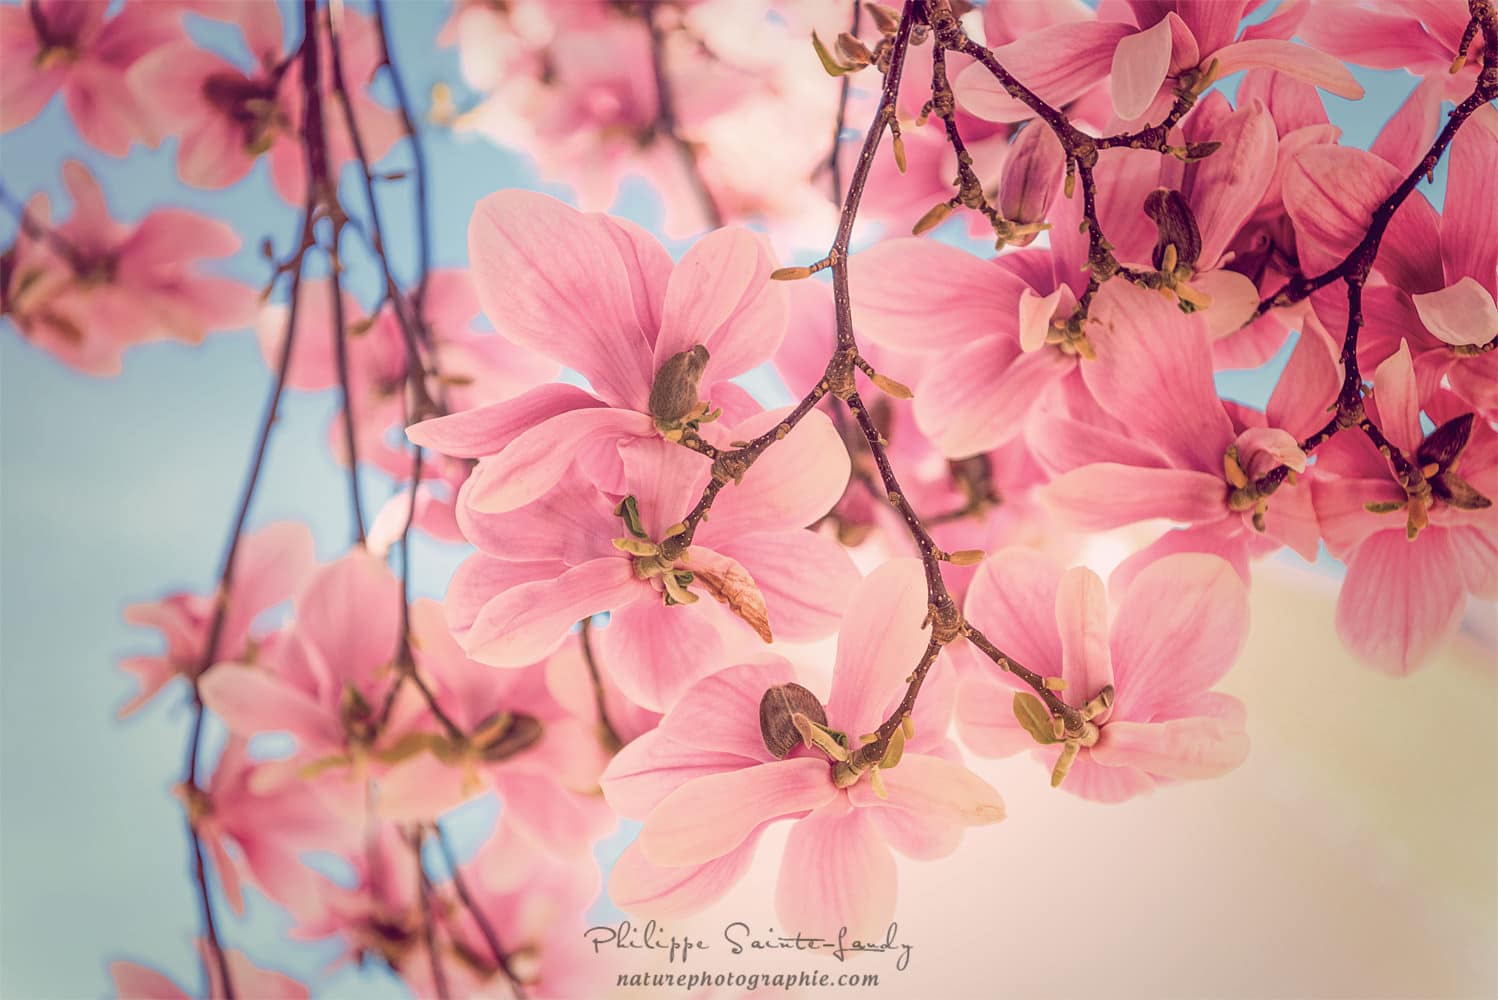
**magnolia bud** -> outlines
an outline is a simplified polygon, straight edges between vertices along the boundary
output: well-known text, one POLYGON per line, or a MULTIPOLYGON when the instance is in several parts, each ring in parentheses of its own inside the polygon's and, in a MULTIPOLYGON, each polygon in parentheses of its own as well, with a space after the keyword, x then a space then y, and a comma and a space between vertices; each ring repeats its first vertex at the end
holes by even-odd
POLYGON ((668 422, 678 421, 687 416, 699 403, 699 382, 710 356, 706 347, 699 344, 688 350, 675 354, 662 365, 655 377, 648 400, 649 411, 657 421, 668 422))
POLYGON ((953 207, 950 203, 942 202, 934 206, 923 215, 912 228, 912 235, 919 236, 937 227, 951 215, 953 207))
POLYGON ((771 279, 779 281, 800 280, 811 276, 812 272, 809 267, 801 266, 788 266, 776 269, 770 274, 771 279))
POLYGON ((1159 270, 1165 261, 1166 247, 1174 246, 1178 264, 1194 267, 1201 253, 1201 239, 1198 227, 1190 206, 1179 192, 1171 189, 1161 188, 1150 193, 1145 200, 1144 211, 1157 225, 1157 240, 1152 257, 1153 265, 1159 270))
POLYGON ((761 735, 766 748, 778 759, 782 759, 803 742, 803 738, 793 720, 798 713, 823 726, 827 724, 825 710, 814 694, 804 687, 792 682, 769 688, 762 697, 759 709, 761 735))
POLYGON ((1061 179, 1066 162, 1065 152, 1052 130, 1037 121, 1021 129, 1012 144, 999 181, 998 194, 998 209, 1005 220, 1020 223, 1036 223, 1044 220, 1061 179))

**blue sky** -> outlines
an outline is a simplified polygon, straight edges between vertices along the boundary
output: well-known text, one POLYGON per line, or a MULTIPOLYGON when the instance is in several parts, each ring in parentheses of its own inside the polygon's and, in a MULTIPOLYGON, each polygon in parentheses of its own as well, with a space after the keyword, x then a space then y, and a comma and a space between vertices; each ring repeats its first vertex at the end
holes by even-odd
MULTIPOLYGON (((108 993, 107 962, 122 957, 154 965, 195 991, 201 971, 191 945, 199 923, 179 808, 168 793, 181 774, 189 711, 178 690, 122 726, 112 716, 133 686, 114 666, 125 655, 153 650, 155 636, 123 624, 122 608, 178 590, 210 591, 270 377, 250 334, 219 334, 199 348, 160 343, 129 352, 122 377, 104 381, 78 375, 27 345, 6 322, 0 330, 0 891, 0 996, 85 997, 108 993)), ((82 159, 101 179, 115 217, 134 221, 157 205, 176 204, 227 219, 245 235, 245 249, 225 270, 251 283, 265 279, 255 248, 266 233, 284 248, 297 219, 272 191, 264 167, 226 193, 195 191, 174 181, 174 143, 117 162, 87 149, 73 133, 60 102, 54 102, 35 122, 0 138, 0 166, 7 189, 23 198, 45 189, 61 207, 60 165, 68 158, 82 159)), ((312 525, 323 559, 338 555, 351 537, 342 474, 327 456, 326 429, 334 411, 332 396, 288 396, 250 525, 293 517, 312 525)), ((463 265, 468 214, 477 198, 504 186, 540 187, 526 161, 487 144, 431 137, 433 231, 438 265, 463 265)), ((286 917, 253 894, 244 921, 218 906, 226 939, 258 963, 314 979, 333 953, 327 946, 285 944, 286 917)), ((457 83, 456 57, 433 46, 446 4, 394 3, 396 57, 418 102, 438 79, 457 83)), ((1413 83, 1399 74, 1362 74, 1370 95, 1364 107, 1327 100, 1349 143, 1365 145, 1413 83)), ((386 221, 402 274, 414 271, 414 234, 405 188, 391 183, 385 196, 386 221)), ((423 543, 417 550, 417 593, 439 597, 461 551, 423 543)), ((322 981, 321 992, 367 997, 404 995, 384 973, 347 970, 322 981)), ((636 183, 617 208, 648 227, 660 217, 654 195, 636 183)), ((1261 402, 1270 380, 1262 374, 1226 376, 1224 392, 1261 402)), ((471 809, 455 823, 469 849, 495 813, 491 802, 471 809)), ((378 509, 391 484, 372 475, 365 480, 365 510, 378 509)), ((368 301, 375 290, 367 264, 356 265, 354 287, 368 301)), ((0 218, 0 244, 9 245, 15 222, 0 218)))

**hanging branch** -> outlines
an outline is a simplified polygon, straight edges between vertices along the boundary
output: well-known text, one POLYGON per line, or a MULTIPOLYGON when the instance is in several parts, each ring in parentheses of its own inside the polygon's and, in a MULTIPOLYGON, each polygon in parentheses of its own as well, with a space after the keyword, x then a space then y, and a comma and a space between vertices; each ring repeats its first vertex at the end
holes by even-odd
MULTIPOLYGON (((1431 488, 1418 464, 1391 443, 1366 412, 1363 403, 1364 390, 1358 355, 1359 337, 1364 323, 1362 294, 1387 230, 1398 209, 1416 189, 1422 177, 1430 176, 1460 128, 1484 105, 1498 99, 1498 11, 1490 0, 1469 0, 1470 19, 1458 57, 1464 59, 1468 47, 1479 29, 1484 39, 1483 64, 1472 93, 1453 109, 1428 151, 1396 188, 1374 210, 1364 237, 1338 264, 1311 278, 1297 276, 1259 305, 1254 317, 1305 299, 1317 290, 1340 280, 1347 285, 1348 321, 1339 355, 1345 376, 1335 401, 1335 413, 1327 424, 1300 445, 1308 454, 1341 431, 1357 427, 1386 458, 1411 501, 1411 532, 1422 529, 1415 507, 1423 511, 1431 496, 1431 488)), ((1249 485, 1258 497, 1269 497, 1290 477, 1291 469, 1280 464, 1249 485)), ((1493 350, 1498 341, 1494 339, 1480 349, 1493 350)))
POLYGON ((601 673, 592 644, 593 631, 591 618, 581 621, 580 634, 580 644, 584 661, 589 674, 599 720, 598 725, 600 738, 610 753, 617 752, 625 744, 612 724, 607 713, 606 695, 601 673))
MULTIPOLYGON (((831 180, 831 199, 835 205, 840 204, 844 194, 840 157, 842 135, 846 128, 846 115, 851 89, 851 76, 846 74, 840 78, 840 89, 830 153, 827 161, 831 180)), ((861 26, 862 0, 852 0, 853 11, 849 35, 856 38, 861 26)))
POLYGON ((451 877, 454 889, 460 900, 472 916, 484 939, 498 970, 506 977, 510 984, 516 1000, 525 1000, 525 994, 520 981, 514 971, 511 958, 503 948, 492 924, 484 913, 475 903, 464 880, 449 840, 440 824, 434 824, 435 835, 451 877))
POLYGON ((415 856, 418 879, 417 891, 422 918, 424 943, 428 952, 435 993, 439 1000, 446 1000, 450 995, 445 972, 437 946, 435 921, 433 914, 432 899, 433 887, 423 864, 422 849, 425 833, 418 827, 411 835, 409 842, 415 856))
POLYGON ((206 710, 200 694, 200 678, 215 662, 231 599, 236 561, 251 505, 256 492, 287 379, 295 336, 297 311, 305 256, 314 243, 313 225, 314 207, 310 194, 302 215, 299 245, 288 262, 277 268, 277 274, 289 272, 291 276, 285 335, 277 363, 276 374, 261 422, 258 438, 224 556, 202 659, 192 679, 193 717, 182 786, 189 804, 188 827, 206 937, 224 986, 226 1000, 235 1000, 227 961, 216 930, 199 837, 193 812, 194 804, 206 801, 206 794, 198 783, 198 759, 206 710))
POLYGON ((714 229, 723 227, 723 214, 704 178, 695 146, 681 134, 672 87, 667 72, 664 33, 657 19, 658 5, 650 0, 641 0, 641 13, 649 33, 651 59, 657 96, 657 116, 653 128, 654 134, 664 136, 676 150, 688 179, 700 204, 709 228, 714 229))

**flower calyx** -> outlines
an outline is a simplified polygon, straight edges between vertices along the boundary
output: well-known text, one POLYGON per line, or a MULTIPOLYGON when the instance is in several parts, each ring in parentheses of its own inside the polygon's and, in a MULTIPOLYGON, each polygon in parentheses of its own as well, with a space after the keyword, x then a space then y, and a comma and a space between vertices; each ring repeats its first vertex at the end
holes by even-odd
POLYGON ((1094 746, 1100 737, 1102 718, 1115 701, 1115 689, 1109 684, 1081 707, 1073 718, 1052 715, 1050 710, 1040 698, 1028 692, 1015 692, 1012 707, 1017 722, 1041 745, 1062 744, 1062 750, 1052 770, 1051 787, 1060 787, 1082 748, 1094 746))

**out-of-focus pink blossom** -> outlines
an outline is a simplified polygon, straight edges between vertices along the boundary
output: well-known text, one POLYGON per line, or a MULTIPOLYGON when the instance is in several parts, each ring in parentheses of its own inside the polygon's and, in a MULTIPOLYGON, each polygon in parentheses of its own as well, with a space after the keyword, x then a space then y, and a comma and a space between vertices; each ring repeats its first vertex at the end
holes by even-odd
MULTIPOLYGON (((243 538, 223 622, 212 661, 253 662, 258 654, 250 626, 261 613, 294 595, 311 572, 315 558, 312 535, 304 524, 276 523, 243 538)), ((121 662, 121 668, 139 678, 140 692, 119 709, 118 718, 126 718, 154 698, 165 685, 178 676, 194 679, 205 666, 206 647, 215 607, 214 598, 180 592, 155 603, 133 605, 125 610, 125 620, 131 624, 154 628, 162 632, 166 648, 160 656, 132 656, 121 662)))
POLYGON ((486 789, 499 794, 506 819, 529 836, 534 846, 570 855, 582 854, 612 826, 612 816, 598 796, 598 778, 608 758, 597 728, 575 716, 551 694, 549 665, 543 661, 519 671, 497 671, 466 657, 447 629, 441 607, 434 601, 417 601, 411 608, 412 641, 418 668, 427 676, 437 702, 466 738, 458 742, 431 723, 432 739, 427 750, 393 766, 380 782, 379 809, 383 816, 401 822, 426 822, 486 789))
MULTIPOLYGON (((1246 588, 1228 564, 1212 555, 1185 553, 1165 557, 1138 574, 1128 587, 1111 618, 1103 582, 1085 566, 1066 569, 1029 550, 1009 550, 986 561, 968 592, 963 614, 1016 661, 1044 677, 1062 678, 1064 701, 1078 708, 1113 687, 1113 702, 1090 720, 1097 728, 1095 742, 1081 749, 1061 784, 1066 790, 1093 801, 1120 802, 1175 780, 1217 777, 1237 767, 1249 752, 1241 702, 1211 690, 1236 661, 1248 636, 1249 612, 1246 588)), ((961 737, 971 749, 986 756, 1006 756, 1030 748, 1050 768, 1062 753, 1059 745, 1041 749, 1015 716, 1014 694, 1031 690, 969 646, 953 650, 964 666, 956 713, 961 737)))
POLYGON ((410 685, 403 685, 384 724, 380 724, 384 701, 394 680, 400 624, 401 585, 383 562, 359 548, 318 570, 294 601, 295 619, 289 627, 255 664, 221 663, 201 677, 200 689, 205 705, 222 718, 231 732, 248 737, 261 732, 286 732, 296 740, 296 756, 266 770, 266 782, 289 774, 308 777, 330 770, 360 778, 426 714, 426 708, 410 685))
MULTIPOLYGON (((472 326, 480 307, 466 270, 438 269, 431 274, 423 301, 422 317, 428 336, 419 349, 426 370, 437 375, 426 380, 427 392, 453 410, 464 410, 510 398, 531 387, 552 380, 560 367, 524 348, 472 326)), ((373 318, 367 318, 353 296, 343 293, 350 400, 360 461, 371 463, 400 478, 409 478, 412 460, 400 441, 411 405, 406 384, 412 356, 395 309, 387 302, 373 318)), ((316 392, 340 386, 330 284, 322 279, 303 282, 297 312, 297 328, 286 385, 316 392)), ((277 366, 286 334, 287 306, 275 305, 262 309, 257 327, 262 353, 270 366, 277 366)), ((329 433, 330 445, 341 462, 349 461, 341 418, 336 420, 329 433)), ((435 461, 428 475, 440 471, 435 461)))
MULTIPOLYGON (((599 894, 600 880, 596 866, 535 855, 533 847, 504 820, 461 872, 480 912, 507 953, 509 969, 527 997, 561 998, 603 995, 614 975, 607 963, 593 960, 586 943, 584 914, 599 894)), ((451 928, 453 957, 446 963, 453 995, 509 997, 517 994, 497 965, 476 917, 466 908, 454 913, 451 928)))
MULTIPOLYGON (((778 820, 794 819, 776 892, 776 910, 786 932, 833 937, 845 926, 853 937, 884 931, 893 915, 896 895, 894 850, 914 859, 935 859, 954 851, 965 827, 995 823, 1005 816, 998 792, 963 767, 947 737, 952 689, 946 663, 938 660, 911 716, 913 731, 896 766, 878 769, 882 798, 868 772, 839 788, 827 755, 800 743, 778 759, 767 747, 760 723, 760 700, 770 688, 796 681, 790 664, 775 660, 733 667, 698 682, 655 729, 624 749, 604 774, 604 792, 620 814, 645 820, 639 839, 624 852, 611 875, 610 896, 627 911, 660 917, 695 912, 720 897, 745 874, 763 830, 778 820)), ((930 637, 922 626, 928 609, 924 576, 917 560, 901 559, 882 566, 856 590, 839 637, 831 690, 824 712, 829 728, 845 734, 850 750, 884 721, 904 693, 904 680, 923 655, 930 637)))
MULTIPOLYGON (((283 1000, 304 1000, 311 995, 307 987, 289 976, 256 966, 241 951, 226 949, 224 954, 236 996, 273 997, 283 1000)), ((125 961, 110 962, 109 971, 119 1000, 189 1000, 194 996, 180 987, 169 977, 148 967, 125 961)), ((199 945, 210 980, 208 993, 204 1000, 221 1000, 228 995, 220 978, 220 970, 207 942, 203 941, 199 945)))
POLYGON ((203 792, 179 786, 191 823, 212 858, 227 902, 236 914, 243 915, 242 881, 246 880, 274 900, 295 910, 303 909, 317 890, 316 877, 299 859, 303 853, 315 851, 346 853, 357 849, 361 842, 364 789, 337 776, 325 776, 315 781, 287 780, 257 781, 255 776, 266 768, 250 759, 247 739, 231 735, 203 792))
POLYGON ((1387 461, 1358 430, 1344 431, 1319 449, 1312 490, 1317 517, 1329 551, 1347 564, 1347 575, 1338 596, 1337 628, 1345 644, 1378 671, 1402 676, 1419 668, 1455 631, 1469 595, 1485 601, 1498 598, 1498 509, 1491 504, 1498 491, 1498 435, 1446 390, 1422 397, 1408 345, 1403 345, 1374 372, 1374 395, 1367 405, 1386 437, 1414 463, 1424 467, 1432 495, 1411 500, 1396 480, 1387 461), (1438 425, 1429 435, 1422 432, 1421 410, 1438 425))
POLYGON ((127 72, 148 53, 181 38, 180 12, 173 4, 138 1, 125 3, 110 17, 108 0, 28 0, 0 7, 0 132, 8 132, 29 122, 61 91, 75 127, 86 143, 112 156, 123 157, 136 139, 154 146, 159 140, 150 97, 136 93, 126 84, 127 72))
MULTIPOLYGON (((180 136, 177 159, 178 177, 188 185, 216 190, 244 179, 261 155, 269 154, 271 179, 279 195, 294 206, 305 201, 307 170, 301 128, 303 115, 302 70, 296 51, 286 52, 282 20, 277 4, 243 0, 224 4, 206 3, 193 7, 197 12, 234 23, 242 33, 252 61, 247 69, 186 39, 156 48, 130 69, 129 87, 153 108, 159 131, 180 136)), ((367 155, 373 161, 380 159, 401 135, 396 114, 369 98, 368 85, 381 60, 377 33, 369 17, 345 8, 336 23, 344 80, 367 155)), ((352 140, 332 92, 329 32, 319 31, 324 71, 320 80, 329 168, 333 175, 355 157, 352 140)))
POLYGON ((25 337, 70 366, 94 375, 118 375, 125 349, 152 340, 173 339, 197 344, 211 331, 247 326, 253 319, 257 302, 255 290, 236 281, 198 272, 199 260, 231 256, 241 244, 229 225, 178 208, 155 209, 137 224, 124 224, 110 218, 100 185, 81 163, 70 160, 63 165, 63 179, 73 206, 68 221, 53 225, 47 196, 33 197, 16 244, 5 254, 0 274, 4 310, 25 337))

